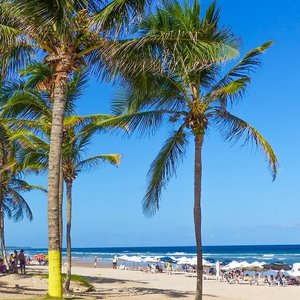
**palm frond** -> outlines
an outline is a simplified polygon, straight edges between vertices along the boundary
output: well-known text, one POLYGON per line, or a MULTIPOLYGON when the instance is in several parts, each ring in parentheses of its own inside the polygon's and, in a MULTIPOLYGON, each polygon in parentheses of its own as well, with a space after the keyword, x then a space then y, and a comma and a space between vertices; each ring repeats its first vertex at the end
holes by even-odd
POLYGON ((247 78, 250 72, 254 71, 257 67, 261 64, 260 57, 272 44, 271 40, 270 42, 265 43, 258 47, 248 52, 241 61, 236 64, 212 89, 212 91, 216 90, 229 84, 233 81, 242 78, 247 78))
POLYGON ((249 124, 243 120, 231 114, 223 108, 216 108, 215 111, 214 118, 219 129, 223 134, 226 140, 232 142, 236 142, 243 138, 244 138, 244 143, 248 142, 252 142, 258 147, 262 150, 265 155, 267 160, 274 180, 277 174, 278 164, 277 158, 274 151, 271 146, 263 136, 253 127, 249 124))
POLYGON ((121 160, 121 156, 118 154, 104 154, 100 155, 94 156, 84 160, 82 160, 78 163, 77 164, 75 168, 79 171, 89 171, 96 168, 100 165, 106 162, 110 163, 110 164, 118 166, 120 164, 121 160))
POLYGON ((183 131, 185 127, 181 127, 178 131, 173 132, 168 139, 151 165, 147 176, 148 178, 148 186, 146 194, 143 200, 143 212, 148 216, 152 216, 159 208, 159 202, 161 195, 163 189, 171 178, 176 175, 176 169, 178 165, 178 162, 182 160, 185 154, 186 148, 188 141, 186 135, 183 131))
POLYGON ((146 4, 151 1, 145 0, 113 0, 104 7, 98 12, 93 15, 92 20, 92 26, 96 26, 98 29, 98 31, 112 33, 118 33, 125 30, 127 28, 128 24, 132 23, 135 18, 141 17, 144 12, 146 4))
POLYGON ((157 130, 163 121, 163 117, 168 115, 171 116, 175 113, 173 111, 162 110, 158 111, 152 111, 140 112, 132 114, 128 114, 120 116, 97 122, 94 124, 100 128, 110 128, 110 133, 116 133, 121 132, 121 129, 127 128, 129 133, 133 133, 135 131, 139 132, 142 135, 147 134, 151 135, 157 130))

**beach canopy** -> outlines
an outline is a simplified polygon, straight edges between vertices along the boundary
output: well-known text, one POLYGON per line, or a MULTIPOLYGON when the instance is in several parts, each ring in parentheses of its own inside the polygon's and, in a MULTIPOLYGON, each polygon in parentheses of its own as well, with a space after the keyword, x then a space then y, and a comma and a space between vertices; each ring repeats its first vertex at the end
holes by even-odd
POLYGON ((161 262, 165 262, 176 263, 176 260, 174 258, 168 256, 160 258, 160 260, 161 262))
POLYGON ((142 260, 145 262, 154 263, 159 262, 159 258, 157 257, 146 257, 142 260))
POLYGON ((37 254, 33 256, 33 259, 40 260, 38 259, 44 260, 48 257, 47 256, 46 254, 37 254))
POLYGON ((250 271, 263 271, 264 269, 263 265, 267 264, 265 262, 261 262, 255 261, 256 262, 252 262, 246 269, 250 271))
POLYGON ((272 263, 270 264, 266 264, 263 266, 265 270, 269 270, 280 271, 288 271, 292 269, 292 267, 290 265, 282 263, 272 263))
POLYGON ((292 270, 287 272, 290 276, 295 277, 300 277, 300 263, 294 263, 293 266, 292 270))
POLYGON ((233 261, 223 267, 222 270, 238 269, 240 268, 240 266, 239 262, 235 261, 233 261))
POLYGON ((124 255, 117 257, 118 260, 129 261, 129 256, 125 255, 124 255))
POLYGON ((141 257, 137 256, 129 256, 128 259, 129 257, 129 261, 139 263, 143 261, 141 257))
MULTIPOLYGON (((180 265, 190 265, 194 266, 197 265, 197 257, 190 258, 184 257, 180 257, 182 258, 177 259, 177 264, 180 265)), ((203 258, 202 263, 204 267, 210 267, 214 265, 208 261, 204 259, 203 258)))
POLYGON ((242 269, 246 269, 246 268, 250 267, 250 265, 247 261, 243 261, 239 263, 239 267, 242 269))

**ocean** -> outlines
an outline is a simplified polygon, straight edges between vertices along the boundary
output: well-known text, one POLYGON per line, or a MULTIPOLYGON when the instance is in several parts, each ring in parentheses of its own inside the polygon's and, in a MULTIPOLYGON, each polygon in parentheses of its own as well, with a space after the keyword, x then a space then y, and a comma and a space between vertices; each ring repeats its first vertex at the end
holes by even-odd
MULTIPOLYGON (((256 261, 269 263, 274 262, 280 262, 290 264, 300 262, 300 245, 251 245, 247 246, 203 246, 203 255, 205 259, 211 262, 220 261, 226 263, 234 260, 239 261, 246 261, 250 263, 256 261)), ((196 246, 176 246, 172 247, 168 246, 169 247, 116 247, 94 248, 72 248, 72 258, 75 260, 87 262, 92 262, 96 255, 100 260, 100 263, 111 263, 112 259, 115 255, 119 256, 123 255, 134 256, 132 255, 139 256, 143 258, 150 257, 162 257, 166 256, 178 258, 183 257, 192 257, 196 256, 196 246)), ((41 253, 47 253, 47 248, 24 248, 26 255, 32 256, 41 253)), ((14 249, 21 250, 18 248, 9 247, 8 253, 14 249)), ((66 254, 65 249, 63 249, 63 258, 66 254)))

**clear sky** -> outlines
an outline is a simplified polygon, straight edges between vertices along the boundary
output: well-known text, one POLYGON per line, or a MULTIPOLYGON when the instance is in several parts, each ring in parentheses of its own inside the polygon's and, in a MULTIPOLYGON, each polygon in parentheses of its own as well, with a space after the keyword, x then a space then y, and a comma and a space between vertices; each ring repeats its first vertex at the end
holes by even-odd
MULTIPOLYGON (((299 154, 300 104, 298 91, 300 84, 299 68, 300 38, 300 2, 292 0, 278 1, 261 1, 219 0, 223 24, 231 27, 235 34, 242 37, 244 52, 269 40, 274 40, 275 44, 263 57, 263 65, 253 77, 253 81, 247 93, 234 112, 256 127, 268 140, 276 151, 280 164, 278 178, 273 182, 263 156, 251 146, 242 148, 238 146, 232 147, 222 140, 217 132, 211 130, 206 138, 204 147, 203 186, 203 241, 205 245, 255 244, 282 244, 289 243, 300 244, 300 190, 299 177, 300 163, 299 154)), ((163 127, 155 137, 126 139, 119 137, 99 135, 95 138, 88 155, 104 153, 122 153, 122 163, 119 168, 104 166, 93 172, 80 175, 74 185, 73 226, 73 247, 194 245, 193 208, 193 147, 190 148, 183 164, 179 166, 177 179, 172 180, 163 194, 160 211, 153 218, 147 218, 142 214, 141 201, 146 188, 146 174, 149 166, 167 136, 167 129, 163 127)), ((35 192, 26 195, 34 214, 34 220, 17 223, 7 220, 7 245, 42 247, 47 247, 47 200, 45 195, 35 192)), ((83 114, 110 112, 110 99, 116 87, 90 80, 88 89, 78 103, 78 113, 83 114)), ((30 177, 30 183, 46 184, 46 176, 30 177)), ((207 5, 209 1, 204 0, 202 4, 207 5)))

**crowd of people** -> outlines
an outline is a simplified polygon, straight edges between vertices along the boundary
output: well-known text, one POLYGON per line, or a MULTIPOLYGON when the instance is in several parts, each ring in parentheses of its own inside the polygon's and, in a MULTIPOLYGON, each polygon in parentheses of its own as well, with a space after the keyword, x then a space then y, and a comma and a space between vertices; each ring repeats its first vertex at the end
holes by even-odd
POLYGON ((11 254, 8 259, 8 267, 5 263, 4 259, 2 257, 0 260, 0 272, 3 273, 8 273, 6 272, 13 273, 19 273, 19 268, 20 270, 20 274, 26 274, 26 259, 23 248, 22 250, 19 251, 19 254, 16 250, 12 253, 11 254))

